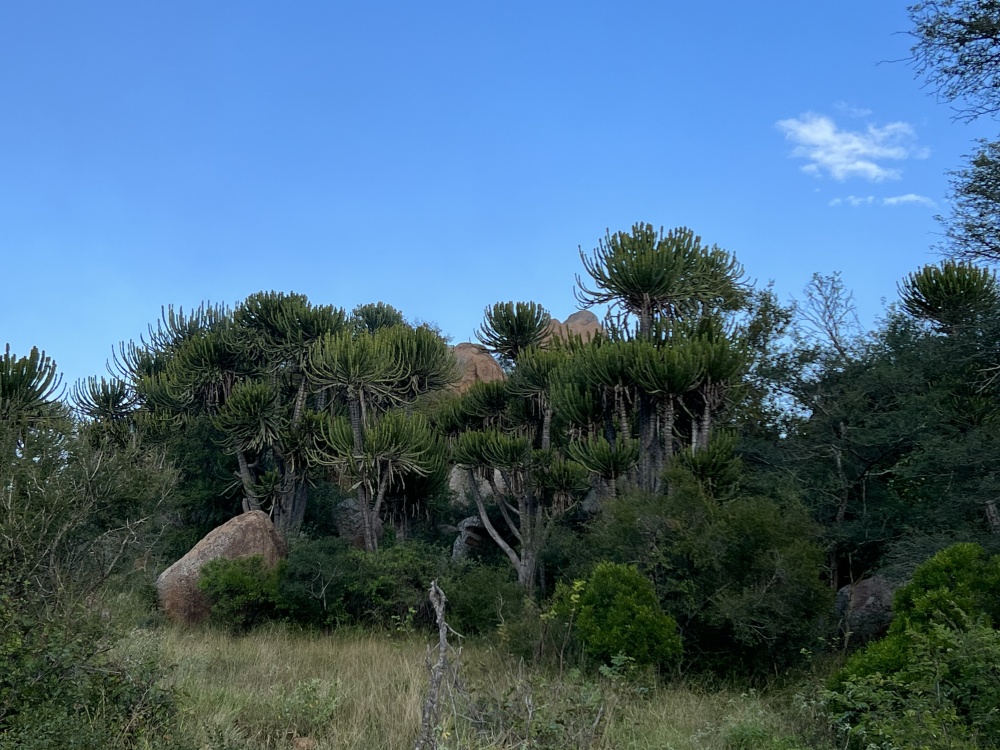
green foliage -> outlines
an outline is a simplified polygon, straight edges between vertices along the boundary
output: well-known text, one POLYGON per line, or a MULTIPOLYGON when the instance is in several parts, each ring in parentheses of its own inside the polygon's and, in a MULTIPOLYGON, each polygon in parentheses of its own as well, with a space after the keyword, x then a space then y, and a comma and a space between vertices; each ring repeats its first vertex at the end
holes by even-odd
POLYGON ((518 620, 525 614, 524 590, 512 578, 510 567, 469 563, 464 565, 451 567, 440 580, 440 586, 447 596, 447 618, 450 625, 465 636, 495 633, 501 624, 518 620))
POLYGON ((487 349, 500 357, 502 361, 511 364, 517 362, 524 351, 541 344, 547 335, 550 315, 543 307, 533 302, 499 302, 485 309, 482 328, 475 332, 476 337, 487 349))
POLYGON ((273 600, 279 605, 271 613, 304 625, 323 626, 354 624, 394 629, 404 622, 427 624, 431 621, 426 602, 428 583, 440 574, 443 560, 440 550, 417 542, 400 543, 372 553, 351 548, 343 539, 322 538, 311 540, 300 540, 292 545, 287 563, 281 568, 277 594, 273 600))
POLYGON ((51 750, 103 748, 182 748, 186 746, 175 725, 176 705, 173 693, 160 685, 162 667, 151 657, 109 653, 105 632, 108 627, 83 608, 60 612, 34 612, 20 605, 13 611, 5 582, 0 581, 0 651, 5 670, 0 671, 0 750, 51 750))
POLYGON ((28 356, 18 357, 11 353, 9 343, 0 359, 0 421, 23 426, 35 422, 49 414, 60 392, 61 377, 57 372, 55 363, 44 353, 33 347, 28 356))
POLYGON ((630 232, 608 233, 590 257, 580 250, 581 260, 595 288, 588 288, 578 275, 578 300, 587 307, 597 304, 609 304, 622 315, 620 329, 625 330, 630 315, 638 319, 640 337, 650 336, 653 318, 673 320, 700 314, 707 306, 734 310, 743 301, 742 266, 729 254, 715 246, 710 248, 701 244, 701 238, 685 227, 657 232, 651 224, 635 224, 630 232))
POLYGON ((908 629, 925 630, 942 619, 956 626, 966 617, 977 618, 984 616, 993 627, 1000 626, 1000 555, 989 557, 979 545, 971 543, 959 543, 942 550, 915 570, 911 581, 898 590, 894 597, 894 619, 891 629, 893 633, 901 633, 908 629))
POLYGON ((8 358, 0 364, 0 388, 5 402, 0 407, 0 594, 0 748, 124 748, 184 746, 181 737, 163 738, 175 732, 173 694, 157 686, 163 672, 148 658, 112 652, 118 628, 92 610, 95 595, 107 578, 130 562, 137 541, 148 541, 145 524, 172 485, 173 476, 153 453, 76 433, 64 406, 54 400, 55 367, 40 355, 18 360, 8 358))
POLYGON ((995 748, 1000 734, 1000 633, 987 625, 967 620, 960 630, 936 623, 924 631, 908 630, 871 645, 854 657, 834 679, 824 701, 831 720, 853 748, 995 748))
POLYGON ((995 273, 987 269, 953 261, 946 261, 938 265, 929 265, 909 275, 900 286, 900 294, 904 308, 914 317, 930 321, 946 332, 953 332, 963 325, 974 325, 983 317, 996 314, 1000 307, 1000 294, 995 273))
POLYGON ((587 581, 579 598, 578 633, 586 651, 592 658, 608 664, 617 655, 625 655, 639 665, 655 665, 665 669, 678 661, 682 652, 681 640, 677 633, 676 622, 661 610, 653 585, 635 567, 606 562, 598 565, 587 581))
POLYGON ((635 563, 654 584, 660 603, 676 620, 684 641, 685 658, 695 670, 765 675, 801 659, 802 648, 814 648, 823 619, 832 605, 832 594, 822 581, 823 551, 816 541, 818 532, 796 495, 773 486, 774 498, 739 494, 720 503, 686 469, 676 468, 668 473, 671 488, 665 497, 631 494, 608 504, 594 524, 586 545, 593 555, 623 563, 635 563))
POLYGON ((405 320, 403 314, 392 306, 382 302, 376 302, 357 306, 352 311, 351 316, 352 322, 358 331, 362 331, 372 334, 381 329, 405 325, 405 320))
POLYGON ((864 742, 878 742, 880 747, 995 747, 1000 733, 1000 632, 994 629, 1000 595, 1000 556, 989 558, 977 544, 959 543, 942 550, 915 570, 912 581, 895 593, 894 617, 889 636, 857 653, 830 680, 826 704, 835 725, 852 736, 857 747, 864 747, 864 742))
POLYGON ((257 625, 277 617, 280 609, 279 582, 283 573, 284 563, 269 567, 260 555, 234 559, 216 559, 204 565, 197 585, 210 601, 212 622, 235 632, 244 632, 257 625))

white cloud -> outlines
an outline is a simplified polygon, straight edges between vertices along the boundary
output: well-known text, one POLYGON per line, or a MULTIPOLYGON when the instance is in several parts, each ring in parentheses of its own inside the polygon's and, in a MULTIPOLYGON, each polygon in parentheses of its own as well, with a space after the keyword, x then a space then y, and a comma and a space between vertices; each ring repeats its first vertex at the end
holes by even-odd
POLYGON ((845 197, 836 197, 829 201, 828 205, 834 207, 844 205, 856 207, 876 205, 887 206, 894 206, 906 204, 918 204, 927 206, 932 208, 936 206, 933 200, 919 194, 909 193, 904 195, 886 197, 879 199, 872 195, 862 196, 849 195, 845 197))
POLYGON ((873 114, 873 111, 869 109, 860 107, 856 107, 843 101, 840 101, 834 104, 834 108, 847 116, 857 118, 866 118, 873 114))
POLYGON ((809 160, 802 170, 809 174, 819 175, 826 173, 840 182, 850 177, 859 177, 875 182, 900 178, 900 169, 887 167, 881 162, 905 160, 911 158, 926 158, 928 151, 916 145, 916 135, 912 126, 904 122, 894 122, 881 127, 870 125, 862 132, 839 129, 831 118, 813 113, 805 113, 799 117, 778 121, 776 125, 795 146, 790 156, 809 160))
POLYGON ((882 198, 882 205, 892 206, 913 203, 924 205, 931 208, 937 207, 935 202, 928 197, 912 193, 884 198, 882 198))

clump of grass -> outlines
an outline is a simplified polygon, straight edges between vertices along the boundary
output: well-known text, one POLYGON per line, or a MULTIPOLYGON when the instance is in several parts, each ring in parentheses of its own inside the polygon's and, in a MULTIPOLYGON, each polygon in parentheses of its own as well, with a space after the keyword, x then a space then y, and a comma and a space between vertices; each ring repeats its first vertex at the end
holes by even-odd
MULTIPOLYGON (((199 747, 217 750, 264 750, 293 747, 292 737, 312 737, 318 749, 411 748, 419 730, 422 701, 427 687, 426 638, 419 636, 340 630, 328 635, 274 626, 239 637, 211 629, 153 629, 141 637, 159 639, 166 661, 173 665, 170 680, 179 691, 183 726, 199 747)), ((680 683, 636 682, 626 674, 585 675, 575 671, 565 674, 529 667, 484 643, 465 643, 461 656, 461 686, 445 698, 438 734, 439 747, 467 750, 586 747, 595 750, 745 750, 791 750, 826 747, 818 734, 802 741, 815 720, 794 709, 788 690, 776 694, 680 683)))
POLYGON ((389 640, 383 635, 340 632, 334 637, 273 627, 236 638, 215 630, 164 630, 164 656, 175 665, 171 679, 181 693, 186 729, 204 742, 214 738, 250 750, 290 747, 289 738, 308 735, 325 747, 350 748, 405 748, 413 741, 426 679, 422 663, 424 646, 416 641, 389 640))

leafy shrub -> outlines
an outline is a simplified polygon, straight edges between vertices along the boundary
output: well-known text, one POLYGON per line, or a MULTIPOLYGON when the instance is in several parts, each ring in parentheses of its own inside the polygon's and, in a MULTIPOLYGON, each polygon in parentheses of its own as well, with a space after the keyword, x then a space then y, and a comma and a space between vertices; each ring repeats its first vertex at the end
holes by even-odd
POLYGON ((524 611, 524 591, 513 579, 511 565, 506 565, 502 567, 471 563, 453 567, 442 577, 440 584, 448 599, 448 623, 463 635, 474 635, 492 632, 502 623, 519 619, 524 611))
POLYGON ((353 622, 396 629, 402 623, 408 621, 431 625, 432 616, 427 600, 427 593, 430 583, 440 572, 443 560, 440 550, 421 543, 409 542, 382 549, 377 554, 351 549, 348 554, 351 567, 345 581, 344 606, 347 615, 353 622))
POLYGON ((143 655, 133 656, 110 653, 107 625, 80 605, 61 607, 38 602, 31 592, 8 577, 0 577, 0 660, 5 666, 0 672, 0 750, 82 748, 182 748, 184 744, 175 724, 176 708, 172 692, 157 685, 162 671, 154 660, 143 655))
POLYGON ((255 626, 278 617, 281 610, 279 584, 285 565, 283 561, 274 566, 267 566, 260 554, 251 557, 212 560, 202 568, 198 584, 200 590, 206 594, 211 606, 210 620, 214 623, 237 632, 244 632, 255 626))
POLYGON ((803 650, 815 647, 825 617, 832 607, 832 593, 822 580, 824 553, 817 541, 819 531, 796 495, 775 489, 775 497, 735 496, 720 500, 709 493, 709 486, 682 467, 669 472, 670 492, 666 497, 630 496, 608 503, 601 518, 595 522, 590 546, 608 559, 618 562, 639 561, 640 571, 653 581, 661 605, 675 619, 684 639, 685 655, 697 669, 767 675, 800 659, 803 650))
MULTIPOLYGON (((925 631, 910 630, 887 637, 896 642, 883 650, 882 657, 865 661, 855 657, 835 679, 832 690, 825 695, 825 706, 833 723, 855 748, 955 748, 996 747, 1000 732, 1000 633, 985 624, 966 621, 961 630, 940 624, 931 626, 925 631), (901 671, 876 671, 880 668, 892 669, 901 653, 906 655, 906 665, 901 671)), ((866 648, 866 653, 881 644, 876 643, 866 648)))
POLYGON ((962 543, 946 548, 916 569, 912 581, 897 592, 895 600, 896 617, 886 638, 855 654, 830 681, 826 704, 833 721, 857 747, 995 747, 1000 734, 1000 632, 996 631, 1000 557, 988 558, 979 545, 962 543))
POLYGON ((420 622, 430 624, 431 617, 427 604, 427 590, 431 581, 440 575, 444 558, 437 548, 414 542, 397 544, 372 553, 351 548, 344 540, 335 537, 300 541, 292 546, 286 565, 281 568, 277 601, 284 616, 298 623, 315 626, 356 624, 396 629, 420 622))
POLYGON ((665 666, 678 660, 683 650, 674 619, 661 610, 653 585, 635 567, 606 562, 598 565, 585 584, 579 598, 578 633, 585 650, 594 659, 607 663, 616 655, 622 654, 634 660, 637 665, 654 665, 665 666))
POLYGON ((944 618, 953 623, 961 622, 964 615, 973 618, 985 615, 993 626, 1000 625, 1000 555, 989 557, 980 545, 960 542, 940 551, 915 570, 911 581, 896 592, 894 599, 894 620, 890 630, 897 633, 909 629, 926 629, 934 622, 944 618))
POLYGON ((344 594, 355 567, 349 544, 341 538, 327 537, 318 539, 300 540, 292 545, 279 585, 282 605, 289 619, 304 625, 325 627, 350 621, 344 603, 344 594))

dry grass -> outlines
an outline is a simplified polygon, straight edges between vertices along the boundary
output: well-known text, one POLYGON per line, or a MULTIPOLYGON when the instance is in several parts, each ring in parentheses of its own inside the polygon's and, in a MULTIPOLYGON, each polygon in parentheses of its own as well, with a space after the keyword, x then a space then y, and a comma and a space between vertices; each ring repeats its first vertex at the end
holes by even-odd
MULTIPOLYGON (((170 679, 181 692, 182 728, 195 739, 195 746, 207 750, 258 750, 296 747, 293 737, 309 737, 316 741, 315 749, 408 750, 416 739, 427 678, 424 637, 339 631, 332 636, 274 627, 237 638, 215 630, 164 628, 133 632, 134 645, 160 646, 165 662, 174 665, 170 679)), ((627 683, 533 672, 486 646, 466 645, 462 660, 462 675, 471 696, 447 705, 442 720, 441 748, 471 750, 490 748, 589 748, 604 750, 789 750, 823 745, 790 739, 807 727, 778 697, 729 690, 708 691, 677 684, 639 692, 627 683)))

